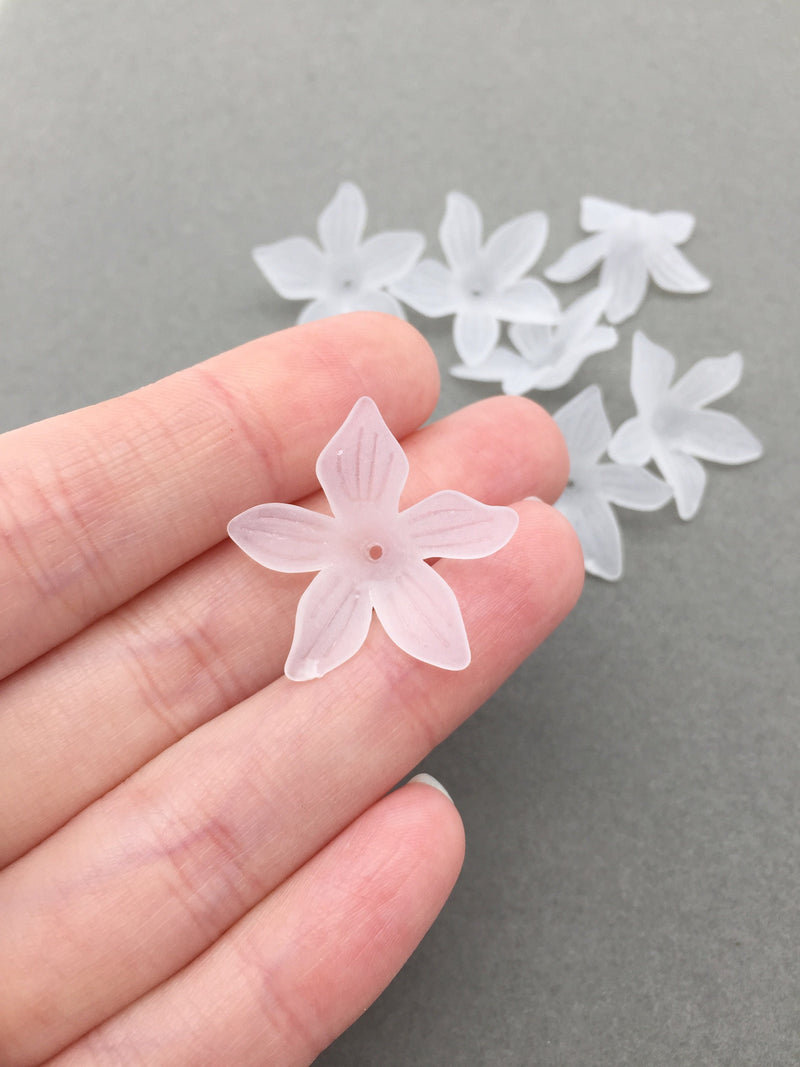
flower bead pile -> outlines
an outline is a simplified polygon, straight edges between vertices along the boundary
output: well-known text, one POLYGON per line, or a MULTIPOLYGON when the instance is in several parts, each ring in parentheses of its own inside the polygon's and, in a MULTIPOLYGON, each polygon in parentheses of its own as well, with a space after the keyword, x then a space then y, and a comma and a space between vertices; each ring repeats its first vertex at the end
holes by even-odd
MULTIPOLYGON (((253 256, 262 273, 282 297, 306 301, 298 322, 351 310, 382 310, 404 317, 402 303, 427 318, 453 316, 453 343, 462 362, 450 369, 456 379, 495 384, 506 394, 562 389, 589 358, 600 368, 620 342, 615 326, 631 318, 644 302, 650 282, 673 294, 701 294, 712 285, 679 249, 693 234, 696 219, 688 212, 669 210, 652 213, 593 196, 581 198, 580 226, 589 235, 572 246, 543 271, 547 281, 560 284, 582 279, 599 267, 599 284, 564 308, 547 282, 530 274, 546 246, 549 224, 543 211, 533 211, 503 223, 484 241, 483 217, 477 203, 461 192, 448 193, 438 237, 445 261, 422 257, 426 239, 414 231, 387 232, 362 240, 368 214, 363 194, 352 182, 344 182, 318 219, 319 247, 307 238, 294 237, 254 249, 253 256)), ((740 353, 701 359, 673 384, 676 361, 669 351, 637 330, 633 337, 630 386, 636 412, 614 432, 605 413, 600 386, 589 386, 553 414, 570 451, 570 481, 555 506, 570 520, 580 540, 587 572, 613 582, 623 574, 622 536, 614 506, 650 512, 674 500, 680 519, 692 520, 702 503, 708 473, 700 460, 730 465, 750 462, 762 456, 762 444, 735 416, 707 407, 732 391, 741 379, 743 363, 740 353)), ((379 595, 375 607, 387 630, 403 648, 412 642, 395 637, 379 595)), ((302 661, 294 646, 290 662, 302 661)), ((358 616, 363 629, 364 606, 358 616)))

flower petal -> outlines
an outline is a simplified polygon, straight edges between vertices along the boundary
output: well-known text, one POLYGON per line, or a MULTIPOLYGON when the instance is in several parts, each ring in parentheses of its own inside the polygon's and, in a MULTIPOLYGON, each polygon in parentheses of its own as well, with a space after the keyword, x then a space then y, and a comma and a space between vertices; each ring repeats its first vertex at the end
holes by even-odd
POLYGON ((606 326, 598 326, 583 338, 575 341, 571 345, 562 345, 563 353, 559 365, 563 362, 565 367, 572 366, 570 378, 589 356, 612 350, 617 346, 619 338, 618 332, 612 327, 606 326))
POLYGON ((641 331, 636 331, 633 338, 630 388, 639 412, 649 414, 663 399, 668 390, 675 371, 675 359, 669 351, 653 342, 641 331))
POLYGON ((632 209, 621 204, 601 198, 590 196, 583 196, 580 203, 580 224, 582 229, 588 232, 600 231, 624 223, 632 213, 632 209))
POLYGON ((448 670, 461 670, 469 664, 471 656, 467 637, 459 606, 454 593, 432 566, 419 562, 410 566, 406 572, 391 580, 374 584, 370 591, 373 605, 383 627, 393 642, 404 651, 422 661, 448 670))
POLYGON ((565 439, 572 466, 593 464, 605 450, 611 438, 611 427, 603 406, 601 389, 596 385, 590 385, 580 392, 557 411, 553 417, 565 439))
POLYGON ((272 287, 285 299, 307 300, 317 296, 325 289, 325 264, 322 252, 312 241, 304 237, 295 237, 270 244, 256 247, 252 251, 253 260, 272 287))
POLYGON ((711 286, 711 281, 697 270, 680 250, 666 240, 662 240, 647 245, 644 250, 644 261, 653 279, 660 288, 671 292, 693 294, 707 291, 711 286))
POLYGON ((503 393, 510 395, 522 395, 534 387, 536 369, 525 359, 512 350, 503 346, 498 346, 485 361, 473 367, 461 363, 450 368, 451 375, 459 379, 483 382, 500 382, 503 393))
POLYGON ((371 620, 372 606, 367 590, 358 588, 340 568, 334 566, 325 569, 314 578, 299 601, 293 641, 285 666, 285 675, 296 682, 320 677, 347 660, 361 648, 367 636, 371 620))
POLYGON ((458 302, 457 292, 452 273, 440 262, 430 259, 426 259, 417 264, 412 270, 401 279, 390 286, 392 294, 419 313, 434 318, 448 315, 455 312, 458 302))
POLYGON ((672 487, 679 516, 687 521, 694 517, 700 507, 706 483, 706 473, 701 463, 692 456, 666 449, 659 449, 653 457, 666 482, 672 487))
POLYGON ((719 463, 734 465, 753 461, 763 454, 763 444, 735 417, 727 413, 713 410, 700 410, 692 413, 686 420, 676 441, 677 447, 699 458, 719 463))
POLYGON ((732 391, 740 383, 743 367, 743 362, 741 353, 735 352, 725 357, 708 357, 697 362, 674 385, 671 390, 671 399, 684 407, 698 408, 711 403, 732 391))
MULTIPOLYGON (((595 329, 609 302, 612 292, 611 288, 601 286, 593 289, 577 299, 564 309, 559 325, 558 332, 559 339, 566 344, 574 344, 595 329)), ((612 330, 615 338, 617 332, 612 330)))
POLYGON ((425 245, 425 239, 422 234, 410 231, 387 231, 370 237, 364 242, 359 251, 366 287, 378 289, 399 280, 411 270, 421 255, 425 245))
POLYGON ((583 553, 585 569, 589 573, 609 581, 619 580, 623 572, 621 535, 618 523, 611 507, 602 499, 590 493, 568 488, 554 505, 569 521, 579 539, 583 553))
POLYGON ((655 444, 654 438, 647 419, 638 416, 629 419, 622 423, 617 429, 608 445, 607 451, 609 456, 615 463, 641 466, 647 463, 653 455, 655 444))
POLYGON ((456 349, 462 360, 469 365, 475 365, 485 360, 497 344, 500 334, 499 323, 493 315, 485 311, 470 310, 458 312, 454 319, 453 336, 456 349))
POLYGON ((515 323, 509 327, 508 333, 511 341, 531 366, 538 368, 551 365, 553 358, 553 345, 555 337, 555 329, 550 325, 523 323, 515 323))
POLYGON ((454 270, 470 267, 476 262, 481 246, 483 226, 481 213, 477 205, 471 198, 460 192, 454 191, 447 194, 445 215, 439 229, 439 240, 447 261, 454 270))
POLYGON ((234 517, 228 525, 228 535, 247 555, 263 566, 282 572, 302 572, 319 570, 335 559, 335 520, 328 516, 287 503, 270 503, 253 507, 234 517))
POLYGON ((316 467, 317 476, 335 515, 341 517, 362 509, 364 504, 370 504, 375 513, 394 514, 397 510, 400 495, 407 479, 409 464, 404 452, 386 425, 374 401, 368 397, 362 397, 354 405, 345 421, 320 454, 316 467))
POLYGON ((609 323, 618 324, 631 317, 640 307, 645 297, 648 284, 648 272, 641 247, 627 243, 611 250, 604 262, 601 270, 600 279, 601 286, 610 286, 612 293, 606 308, 605 315, 609 323))
POLYGON ((337 255, 352 253, 358 246, 365 228, 367 217, 367 208, 364 196, 359 187, 351 182, 342 182, 335 195, 319 216, 317 227, 319 238, 324 249, 330 254, 337 255))
POLYGON ((298 325, 340 314, 347 310, 340 301, 327 297, 312 301, 303 308, 299 314, 297 320, 298 325))
POLYGON ((584 339, 579 346, 589 354, 609 351, 616 347, 619 341, 619 333, 614 327, 602 325, 592 330, 584 339))
POLYGON ((456 364, 450 368, 451 375, 459 379, 480 382, 501 382, 506 375, 514 372, 520 364, 525 364, 525 360, 511 349, 504 346, 497 346, 484 361, 474 366, 468 366, 462 363, 456 364))
POLYGON ((628 464, 604 463, 597 466, 594 471, 594 484, 598 492, 613 504, 634 510, 645 511, 657 510, 665 505, 672 497, 672 491, 666 483, 640 466, 628 464))
POLYGON ((540 279, 526 278, 504 290, 496 293, 487 298, 488 306, 496 317, 502 321, 519 323, 554 324, 560 319, 560 305, 555 295, 540 279))
POLYGON ((511 507, 488 506, 455 490, 445 490, 434 494, 402 513, 401 522, 422 558, 440 557, 466 559, 481 558, 500 550, 510 539, 518 527, 518 515, 511 507))
POLYGON ((557 261, 544 270, 545 277, 554 282, 566 283, 575 281, 583 277, 596 267, 603 257, 608 254, 611 244, 611 240, 608 234, 603 232, 582 240, 567 249, 557 261))
POLYGON ((375 311, 393 315, 405 320, 405 313, 399 302, 388 292, 375 290, 377 291, 363 291, 356 296, 347 310, 352 311, 375 311))
POLYGON ((531 269, 539 258, 546 242, 548 233, 548 218, 543 212, 531 212, 513 219, 498 227, 487 241, 480 255, 481 264, 486 273, 499 288, 511 285, 531 269))
MULTIPOLYGON (((531 367, 531 384, 528 388, 547 390, 557 389, 567 384, 575 375, 581 366, 589 356, 603 350, 603 345, 593 348, 585 340, 582 345, 571 348, 563 348, 556 361, 548 365, 537 367, 531 367)), ((613 347, 613 343, 605 346, 606 349, 613 347)))
POLYGON ((667 240, 674 244, 681 244, 688 240, 694 229, 696 221, 692 214, 680 211, 664 211, 651 216, 667 240))

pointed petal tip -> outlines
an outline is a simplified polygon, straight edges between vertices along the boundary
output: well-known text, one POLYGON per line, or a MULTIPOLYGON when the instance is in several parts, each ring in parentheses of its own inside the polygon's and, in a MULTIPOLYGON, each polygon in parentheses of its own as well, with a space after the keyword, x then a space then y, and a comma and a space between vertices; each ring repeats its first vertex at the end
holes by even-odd
POLYGON ((356 400, 351 410, 350 415, 369 412, 379 415, 381 418, 379 409, 375 401, 369 395, 363 395, 356 400))
POLYGON ((680 519, 685 522, 691 521, 697 514, 700 508, 701 500, 691 504, 680 501, 676 498, 675 501, 676 505, 676 509, 680 519))
POLYGON ((284 673, 287 678, 292 681, 299 682, 309 681, 322 677, 326 672, 320 671, 318 661, 311 661, 303 659, 298 659, 292 662, 287 659, 284 669, 284 673))
POLYGON ((606 568, 591 560, 584 559, 584 565, 586 573, 596 578, 611 582, 617 582, 623 575, 624 569, 621 562, 618 569, 614 568, 606 568))
POLYGON ((455 189, 448 191, 445 198, 447 206, 477 208, 477 204, 475 200, 467 194, 460 190, 455 189))
POLYGON ((336 193, 346 192, 349 194, 358 196, 363 198, 364 194, 361 188, 357 183, 350 179, 345 179, 339 183, 336 193))

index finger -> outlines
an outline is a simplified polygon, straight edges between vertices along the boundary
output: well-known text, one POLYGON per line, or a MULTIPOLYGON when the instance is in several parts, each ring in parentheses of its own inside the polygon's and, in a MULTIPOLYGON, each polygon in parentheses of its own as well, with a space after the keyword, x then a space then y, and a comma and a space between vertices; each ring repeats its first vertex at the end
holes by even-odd
POLYGON ((226 522, 239 511, 266 500, 292 500, 313 490, 315 457, 361 394, 374 397, 393 433, 402 437, 430 416, 438 394, 438 371, 430 348, 414 328, 389 315, 358 313, 312 323, 257 340, 125 396, 11 432, 0 438, 0 635, 0 678, 21 667, 225 537, 226 522))

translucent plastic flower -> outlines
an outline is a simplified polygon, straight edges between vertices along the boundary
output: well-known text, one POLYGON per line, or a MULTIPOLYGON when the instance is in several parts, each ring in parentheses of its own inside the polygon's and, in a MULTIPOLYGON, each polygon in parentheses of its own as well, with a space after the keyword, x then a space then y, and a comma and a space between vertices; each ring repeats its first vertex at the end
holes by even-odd
POLYGON ((294 681, 320 677, 355 654, 365 641, 374 609, 389 637, 403 650, 422 661, 451 670, 462 670, 470 661, 470 649, 456 596, 437 571, 423 561, 435 557, 471 559, 487 556, 504 546, 515 532, 519 519, 512 508, 487 506, 457 491, 440 491, 400 513, 398 501, 408 475, 408 460, 371 399, 363 396, 318 458, 316 473, 333 512, 333 517, 282 502, 256 506, 235 517, 228 526, 230 536, 251 558, 271 569, 289 572, 320 571, 303 594, 298 607, 294 638, 284 671, 294 681))
POLYGON ((675 293, 700 293, 708 290, 711 284, 676 247, 689 239, 695 226, 695 218, 687 212, 669 211, 653 214, 587 195, 581 199, 580 227, 594 235, 572 246, 544 272, 549 281, 572 282, 586 275, 603 260, 599 285, 611 287, 612 293, 606 312, 608 322, 619 323, 631 317, 641 306, 651 277, 660 288, 675 293))
POLYGON ((681 519, 690 520, 699 509, 706 482, 706 473, 698 458, 725 464, 739 464, 752 461, 762 456, 763 448, 758 439, 734 416, 720 411, 704 410, 706 405, 730 393, 741 380, 743 362, 739 352, 724 357, 699 360, 674 386, 675 360, 671 353, 650 341, 641 331, 634 335, 630 388, 639 413, 618 428, 609 447, 609 453, 615 461, 644 464, 653 459, 673 491, 681 519))
POLYGON ((425 239, 420 233, 409 231, 386 231, 362 241, 367 218, 366 202, 360 189, 352 182, 344 182, 319 217, 317 227, 321 248, 305 237, 293 237, 253 249, 253 259, 273 288, 285 299, 310 301, 300 312, 297 322, 306 322, 345 312, 360 310, 383 311, 405 319, 402 307, 385 289, 408 272, 418 260, 424 248, 425 239))
POLYGON ((554 506, 569 520, 580 540, 587 572, 611 581, 619 579, 624 571, 621 532, 611 504, 642 511, 658 510, 673 496, 668 485, 638 465, 599 462, 612 437, 612 429, 604 409, 600 388, 593 384, 574 397, 555 414, 554 418, 566 441, 570 459, 569 483, 554 506))
POLYGON ((546 241, 548 230, 547 216, 540 212, 527 213, 502 225, 483 243, 483 223, 481 213, 475 202, 459 191, 447 195, 445 216, 439 230, 439 240, 449 266, 431 259, 422 260, 405 278, 392 286, 392 292, 416 311, 433 318, 455 314, 453 331, 454 343, 460 357, 467 365, 476 365, 488 357, 499 341, 501 322, 550 324, 558 321, 559 303, 546 285, 537 279, 523 277, 537 261, 546 241))
POLYGON ((460 365, 451 368, 451 374, 458 378, 476 381, 501 382, 505 394, 520 395, 534 389, 548 390, 560 388, 570 380, 588 356, 614 348, 618 340, 617 331, 611 327, 597 324, 611 294, 609 289, 598 288, 581 297, 561 313, 558 323, 553 326, 518 324, 510 328, 509 335, 518 351, 499 345, 487 360, 475 367, 460 365))

